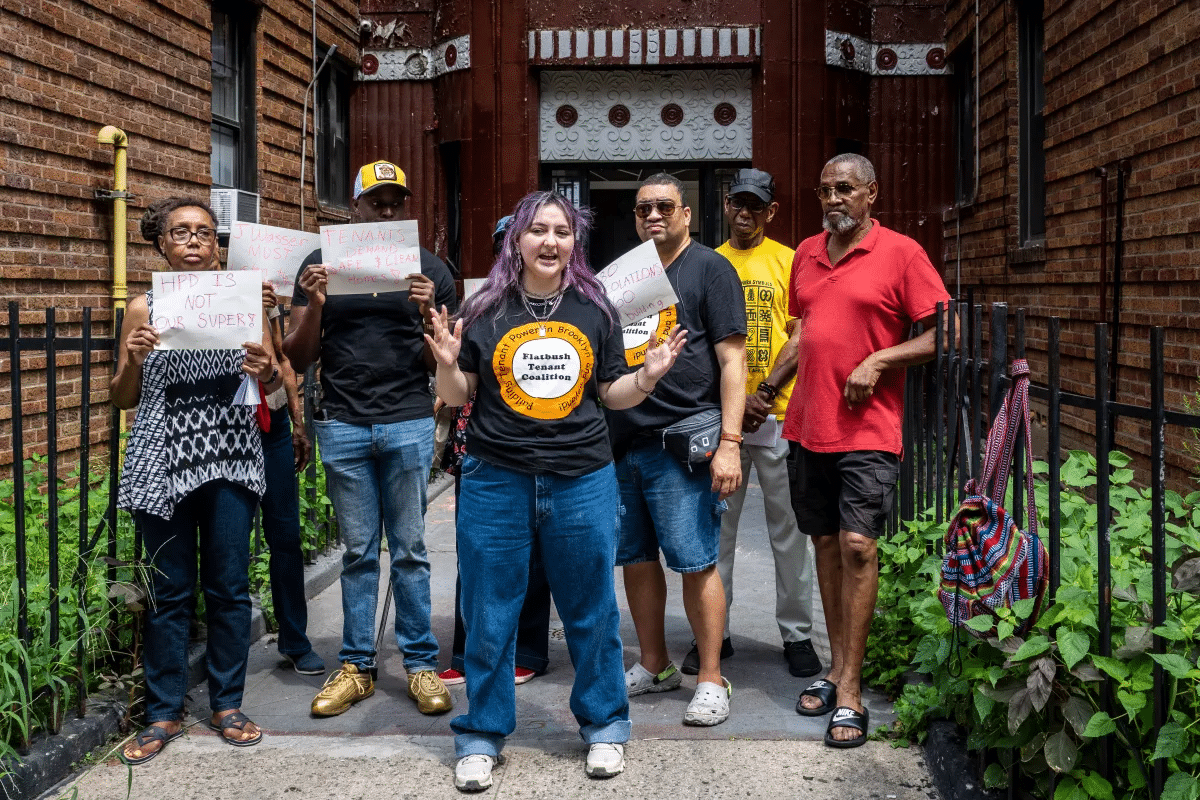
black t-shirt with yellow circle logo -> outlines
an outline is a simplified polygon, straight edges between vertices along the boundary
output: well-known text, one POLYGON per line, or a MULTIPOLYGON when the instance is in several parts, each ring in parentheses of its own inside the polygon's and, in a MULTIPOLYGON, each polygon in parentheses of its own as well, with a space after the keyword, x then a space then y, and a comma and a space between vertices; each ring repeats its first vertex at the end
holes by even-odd
POLYGON ((508 302, 499 317, 488 309, 464 333, 458 364, 463 372, 477 374, 479 381, 475 404, 466 432, 468 453, 490 463, 526 473, 554 473, 570 476, 586 475, 612 461, 606 422, 598 401, 597 384, 612 382, 628 371, 620 323, 611 323, 602 310, 572 289, 567 291, 549 320, 538 323, 519 302, 508 302))

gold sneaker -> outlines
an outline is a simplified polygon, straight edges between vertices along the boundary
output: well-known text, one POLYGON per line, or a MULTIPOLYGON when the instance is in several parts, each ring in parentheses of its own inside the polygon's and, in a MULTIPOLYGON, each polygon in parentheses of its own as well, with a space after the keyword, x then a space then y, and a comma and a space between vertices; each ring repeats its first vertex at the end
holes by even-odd
POLYGON ((311 708, 312 714, 318 716, 334 716, 345 712, 355 703, 372 695, 375 691, 374 682, 369 672, 364 671, 360 672, 357 666, 351 663, 343 663, 341 669, 332 674, 312 701, 311 708))
POLYGON ((453 707, 453 701, 445 685, 433 670, 423 670, 416 672, 408 673, 408 696, 417 702, 418 710, 424 714, 440 714, 450 711, 453 707))

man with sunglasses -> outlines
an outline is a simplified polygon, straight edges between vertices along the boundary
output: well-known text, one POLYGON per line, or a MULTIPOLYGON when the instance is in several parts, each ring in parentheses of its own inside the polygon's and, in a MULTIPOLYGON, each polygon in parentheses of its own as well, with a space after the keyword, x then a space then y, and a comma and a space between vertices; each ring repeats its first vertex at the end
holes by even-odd
MULTIPOLYGON (((406 276, 412 281, 410 291, 332 295, 326 292, 328 274, 319 249, 306 258, 297 277, 285 350, 298 373, 320 359, 322 397, 315 424, 326 484, 345 546, 342 573, 343 636, 339 659, 343 663, 314 698, 310 711, 316 716, 336 716, 374 693, 376 669, 375 626, 382 530, 387 537, 389 570, 395 604, 395 635, 407 675, 408 694, 423 714, 442 714, 452 709, 452 699, 436 671, 439 648, 431 629, 430 569, 424 538, 426 490, 434 442, 433 402, 429 390, 429 356, 422 333, 434 308, 457 309, 453 278, 443 261, 421 247, 420 271, 406 276)), ((388 161, 376 161, 359 169, 354 186, 351 207, 356 222, 381 222, 404 218, 404 204, 411 195, 402 170, 388 161)))
POLYGON ((798 525, 813 538, 817 572, 832 654, 830 672, 802 692, 795 710, 806 717, 832 713, 824 740, 829 747, 858 747, 866 741, 870 716, 861 700, 861 672, 878 586, 877 543, 892 507, 899 471, 905 368, 930 360, 936 352, 936 305, 950 300, 943 282, 919 243, 879 224, 870 215, 879 190, 872 163, 863 156, 843 153, 826 163, 816 191, 822 207, 824 232, 799 244, 792 268, 789 312, 798 319, 798 391, 790 398, 783 435, 797 444, 794 503, 798 525), (913 322, 923 323, 927 332, 910 339, 913 322))
POLYGON ((684 725, 713 726, 729 718, 730 683, 720 675, 720 651, 725 622, 724 592, 716 567, 723 499, 737 490, 741 480, 739 449, 745 398, 745 309, 736 272, 725 258, 690 238, 691 209, 684 204, 682 183, 670 174, 660 173, 643 181, 634 207, 636 231, 643 241, 652 240, 679 302, 649 320, 626 328, 627 361, 634 367, 645 354, 647 325, 653 338, 665 336, 676 323, 687 331, 687 344, 671 371, 647 392, 647 399, 632 409, 608 413, 622 503, 617 563, 622 566, 627 598, 640 645, 640 658, 626 674, 628 696, 679 689, 682 676, 670 659, 665 639, 666 580, 660 561, 660 550, 669 568, 681 574, 684 609, 697 644, 698 660, 697 689, 684 714, 684 725), (722 423, 719 444, 707 469, 685 466, 664 449, 662 429, 707 409, 719 409, 722 423))
MULTIPOLYGON (((808 537, 798 528, 790 499, 791 485, 789 443, 779 435, 795 375, 797 342, 791 335, 795 326, 788 312, 788 289, 794 250, 765 236, 765 230, 778 211, 773 177, 767 172, 749 168, 736 171, 724 202, 724 215, 729 225, 730 239, 715 251, 731 261, 741 281, 746 310, 748 334, 746 352, 748 370, 741 454, 741 487, 728 498, 729 509, 722 517, 718 569, 725 593, 726 625, 720 657, 733 656, 728 620, 732 599, 734 562, 738 528, 751 466, 756 470, 763 495, 768 536, 775 559, 776 621, 782 638, 784 655, 792 676, 805 677, 817 674, 822 666, 811 642, 813 573, 808 537)), ((697 673, 698 651, 694 647, 680 666, 685 675, 697 673)))

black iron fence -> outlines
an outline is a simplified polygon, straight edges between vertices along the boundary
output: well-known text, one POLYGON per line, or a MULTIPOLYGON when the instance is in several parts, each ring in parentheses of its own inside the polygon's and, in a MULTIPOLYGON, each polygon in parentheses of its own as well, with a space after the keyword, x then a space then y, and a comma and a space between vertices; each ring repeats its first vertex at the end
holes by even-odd
MULTIPOLYGON (((939 336, 936 358, 923 368, 908 371, 905 424, 906 458, 902 466, 897 516, 908 521, 920 513, 932 514, 937 523, 948 522, 961 502, 965 481, 978 474, 988 425, 998 412, 1009 385, 1009 361, 1026 357, 1025 313, 998 302, 991 307, 985 348, 983 307, 970 302, 950 303, 946 336, 939 336), (957 340, 957 346, 947 350, 943 343, 957 340)), ((1045 349, 1037 354, 1046 367, 1043 375, 1031 374, 1031 397, 1045 403, 1046 450, 1033 456, 1044 460, 1047 468, 1047 527, 1040 532, 1049 556, 1048 604, 1052 605, 1060 587, 1062 452, 1061 423, 1064 406, 1092 412, 1095 429, 1093 453, 1098 466, 1095 481, 1097 584, 1095 595, 1100 657, 1113 656, 1112 608, 1114 588, 1110 544, 1110 528, 1114 523, 1110 498, 1110 459, 1115 425, 1120 418, 1149 422, 1148 484, 1151 498, 1148 531, 1152 580, 1149 627, 1156 630, 1168 620, 1167 580, 1166 463, 1165 445, 1168 426, 1174 426, 1183 435, 1200 425, 1200 416, 1166 409, 1164 391, 1164 328, 1152 327, 1148 341, 1150 396, 1148 408, 1114 401, 1110 386, 1107 324, 1094 325, 1094 394, 1087 396, 1061 390, 1060 319, 1047 319, 1045 349)), ((1130 742, 1130 733, 1119 728, 1103 737, 1097 771, 1115 786, 1114 747, 1154 749, 1155 741, 1130 742)), ((1169 721, 1171 681, 1157 659, 1153 668, 1153 736, 1169 721)), ((1017 521, 1023 519, 1024 442, 1018 437, 1012 463, 1011 497, 999 499, 1017 521)), ((1167 777, 1165 756, 1139 766, 1153 798, 1161 797, 1167 777)), ((1121 715, 1114 698, 1113 676, 1103 673, 1100 694, 1101 710, 1113 718, 1121 715)), ((1008 783, 1010 797, 1022 797, 1021 758, 1014 757, 1008 783)), ((1165 655, 1169 642, 1155 634, 1149 652, 1165 655)))
MULTIPOLYGON (((11 613, 4 618, 4 636, 15 636, 16 647, 0 650, 0 676, 16 674, 16 680, 0 680, 0 755, 8 748, 26 750, 35 731, 57 732, 65 716, 64 699, 70 696, 79 715, 85 714, 88 696, 100 672, 120 674, 134 667, 138 619, 136 613, 121 613, 114 604, 97 620, 87 617, 99 598, 121 599, 130 588, 136 596, 136 564, 141 560, 141 539, 130 519, 116 507, 121 451, 120 412, 106 401, 98 407, 92 404, 93 358, 107 361, 101 368, 108 376, 116 362, 116 340, 111 332, 121 328, 121 312, 110 324, 95 325, 91 308, 83 308, 78 335, 60 336, 61 316, 53 307, 45 311, 44 332, 21 331, 17 302, 10 302, 0 349, 9 360, 12 456, 10 493, 0 490, 0 520, 11 523, 11 530, 0 530, 0 590, 14 586, 11 613), (59 430, 59 388, 65 373, 59 357, 70 352, 81 354, 69 378, 78 381, 78 445, 75 454, 63 448, 59 430), (42 454, 26 460, 26 428, 33 415, 23 415, 23 401, 40 405, 44 377, 46 445, 42 454), (100 467, 93 465, 92 420, 104 414, 111 420, 100 467), (30 372, 40 373, 36 398, 23 384, 30 372), (62 477, 61 468, 68 463, 77 463, 77 471, 62 477), (61 520, 71 520, 76 530, 64 530, 61 520), (73 653, 70 665, 61 656, 68 648, 73 653), (30 367, 23 367, 22 357, 35 357, 30 367)), ((310 561, 336 544, 336 526, 319 501, 320 474, 315 454, 300 485, 310 561)), ((306 381, 306 408, 311 409, 314 382, 311 373, 306 381)), ((256 523, 255 554, 264 550, 261 526, 256 523)), ((306 414, 309 439, 314 442, 310 413, 306 414)))

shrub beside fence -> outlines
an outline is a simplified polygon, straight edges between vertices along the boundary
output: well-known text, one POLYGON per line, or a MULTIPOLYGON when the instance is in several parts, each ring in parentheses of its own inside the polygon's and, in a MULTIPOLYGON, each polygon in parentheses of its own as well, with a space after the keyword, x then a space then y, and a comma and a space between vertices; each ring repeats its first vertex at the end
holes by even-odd
MULTIPOLYGON (((869 649, 872 676, 901 686, 897 659, 931 677, 932 685, 907 685, 896 707, 904 733, 919 736, 928 718, 949 715, 970 731, 969 745, 980 752, 987 785, 1007 788, 1009 798, 1195 798, 1200 796, 1200 738, 1190 730, 1200 713, 1196 659, 1200 630, 1200 491, 1183 496, 1165 486, 1165 438, 1168 427, 1200 428, 1200 417, 1164 408, 1163 328, 1153 328, 1149 340, 1151 391, 1149 408, 1114 402, 1109 392, 1106 325, 1095 326, 1095 394, 1089 398, 1060 390, 1059 320, 1049 319, 1045 377, 1035 375, 1031 395, 1047 403, 1048 452, 1035 464, 1038 511, 1050 561, 1047 607, 1034 630, 1021 639, 1002 620, 1000 638, 980 643, 951 628, 934 593, 940 574, 942 536, 970 475, 977 475, 983 437, 1007 389, 1009 323, 1017 358, 1025 358, 1025 314, 994 303, 990 313, 987 358, 983 351, 983 309, 971 303, 952 309, 951 319, 963 332, 959 346, 910 374, 906 434, 907 466, 902 476, 898 535, 881 546, 881 612, 869 649), (1113 424, 1121 416, 1151 423, 1149 486, 1135 488, 1130 457, 1111 449, 1113 424), (1092 411, 1097 438, 1093 452, 1074 451, 1062 460, 1059 431, 1063 405, 1092 411)), ((1023 518, 1023 442, 1017 441, 1010 498, 998 498, 1018 521, 1023 518)))

